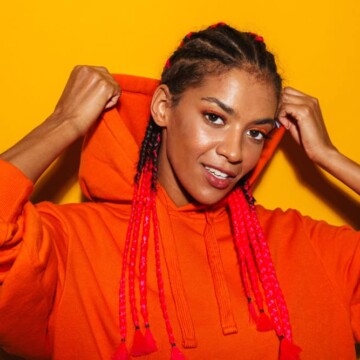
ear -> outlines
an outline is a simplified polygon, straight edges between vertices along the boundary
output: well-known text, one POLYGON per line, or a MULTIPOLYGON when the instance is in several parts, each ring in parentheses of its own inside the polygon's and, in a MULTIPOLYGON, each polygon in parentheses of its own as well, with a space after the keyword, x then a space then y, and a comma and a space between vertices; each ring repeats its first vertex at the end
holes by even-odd
POLYGON ((167 85, 161 84, 156 89, 153 95, 151 105, 151 114, 156 124, 161 127, 166 127, 168 118, 167 115, 168 110, 171 106, 171 94, 167 85))

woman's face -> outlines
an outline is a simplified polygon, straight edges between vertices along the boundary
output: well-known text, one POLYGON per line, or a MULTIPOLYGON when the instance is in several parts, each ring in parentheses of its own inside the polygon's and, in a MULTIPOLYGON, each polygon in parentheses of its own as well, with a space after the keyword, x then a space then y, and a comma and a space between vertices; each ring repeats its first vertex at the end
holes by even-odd
POLYGON ((274 87, 269 83, 245 71, 236 68, 222 74, 206 77, 201 86, 187 89, 181 96, 179 101, 175 106, 171 106, 171 97, 166 86, 162 85, 155 93, 152 105, 152 114, 155 122, 163 128, 161 150, 160 148, 158 178, 160 183, 177 206, 181 206, 193 201, 201 204, 210 205, 215 204, 221 200, 232 190, 239 180, 255 166, 260 156, 265 139, 274 127, 274 117, 277 106, 277 99, 274 87))

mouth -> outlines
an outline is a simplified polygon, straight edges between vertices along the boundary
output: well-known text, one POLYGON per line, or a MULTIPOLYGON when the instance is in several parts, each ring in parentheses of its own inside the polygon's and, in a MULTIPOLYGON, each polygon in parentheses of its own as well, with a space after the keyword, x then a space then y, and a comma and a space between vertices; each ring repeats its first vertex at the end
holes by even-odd
POLYGON ((230 175, 219 170, 208 166, 204 166, 206 170, 214 176, 219 179, 226 179, 230 177, 230 175))
POLYGON ((222 169, 223 170, 206 165, 204 165, 205 172, 205 176, 209 184, 213 187, 220 190, 226 189, 232 183, 235 176, 236 175, 232 172, 225 171, 222 169))

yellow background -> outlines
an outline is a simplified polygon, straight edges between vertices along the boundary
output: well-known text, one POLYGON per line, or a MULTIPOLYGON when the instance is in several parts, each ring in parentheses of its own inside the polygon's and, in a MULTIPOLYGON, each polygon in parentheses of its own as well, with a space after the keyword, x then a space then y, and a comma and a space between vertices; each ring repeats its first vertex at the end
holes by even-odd
MULTIPOLYGON (((0 151, 4 150, 45 118, 53 109, 69 74, 75 64, 104 65, 112 71, 158 78, 165 60, 188 31, 195 30, 214 22, 223 21, 241 29, 260 33, 265 39, 268 46, 276 55, 285 83, 319 98, 330 135, 337 147, 359 163, 360 121, 359 111, 360 101, 360 2, 356 0, 247 1, 211 0, 204 1, 188 0, 179 1, 151 0, 124 1, 120 0, 65 0, 61 1, 29 0, 9 1, 3 1, 0 10, 0 44, 1 48, 0 67, 0 151)), ((348 223, 360 229, 359 197, 328 176, 319 171, 308 162, 300 150, 286 138, 256 190, 257 201, 268 207, 297 208, 305 214, 337 224, 348 223)), ((64 183, 60 191, 54 193, 53 189, 42 187, 34 200, 46 198, 62 201, 78 201, 80 197, 77 186, 61 172, 65 163, 73 162, 74 151, 64 158, 59 170, 51 179, 50 186, 55 187, 58 181, 64 183)))

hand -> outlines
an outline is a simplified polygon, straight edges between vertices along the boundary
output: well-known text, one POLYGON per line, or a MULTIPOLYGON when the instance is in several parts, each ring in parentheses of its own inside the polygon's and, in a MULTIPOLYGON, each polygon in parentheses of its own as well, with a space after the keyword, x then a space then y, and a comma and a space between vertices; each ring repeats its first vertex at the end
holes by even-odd
POLYGON ((319 104, 317 99, 289 87, 283 89, 277 113, 279 122, 289 131, 298 144, 302 145, 309 158, 328 172, 337 178, 360 195, 360 165, 339 152, 331 142, 324 123, 319 104))
POLYGON ((0 158, 11 163, 18 168, 30 179, 35 182, 50 164, 72 143, 86 132, 104 110, 108 109, 116 104, 120 95, 120 89, 118 85, 106 69, 102 67, 76 66, 72 72, 53 114, 12 147, 0 155, 0 158))
POLYGON ((283 89, 278 109, 278 121, 287 129, 298 144, 302 145, 309 158, 320 165, 325 159, 327 153, 335 149, 330 139, 325 126, 321 112, 318 100, 297 90, 289 87, 283 89))
POLYGON ((79 136, 83 135, 88 129, 98 118, 103 111, 110 108, 116 104, 120 96, 121 91, 118 85, 106 68, 102 67, 88 66, 76 66, 73 70, 53 114, 57 119, 61 119, 61 121, 68 120, 72 122, 76 131, 79 136))

